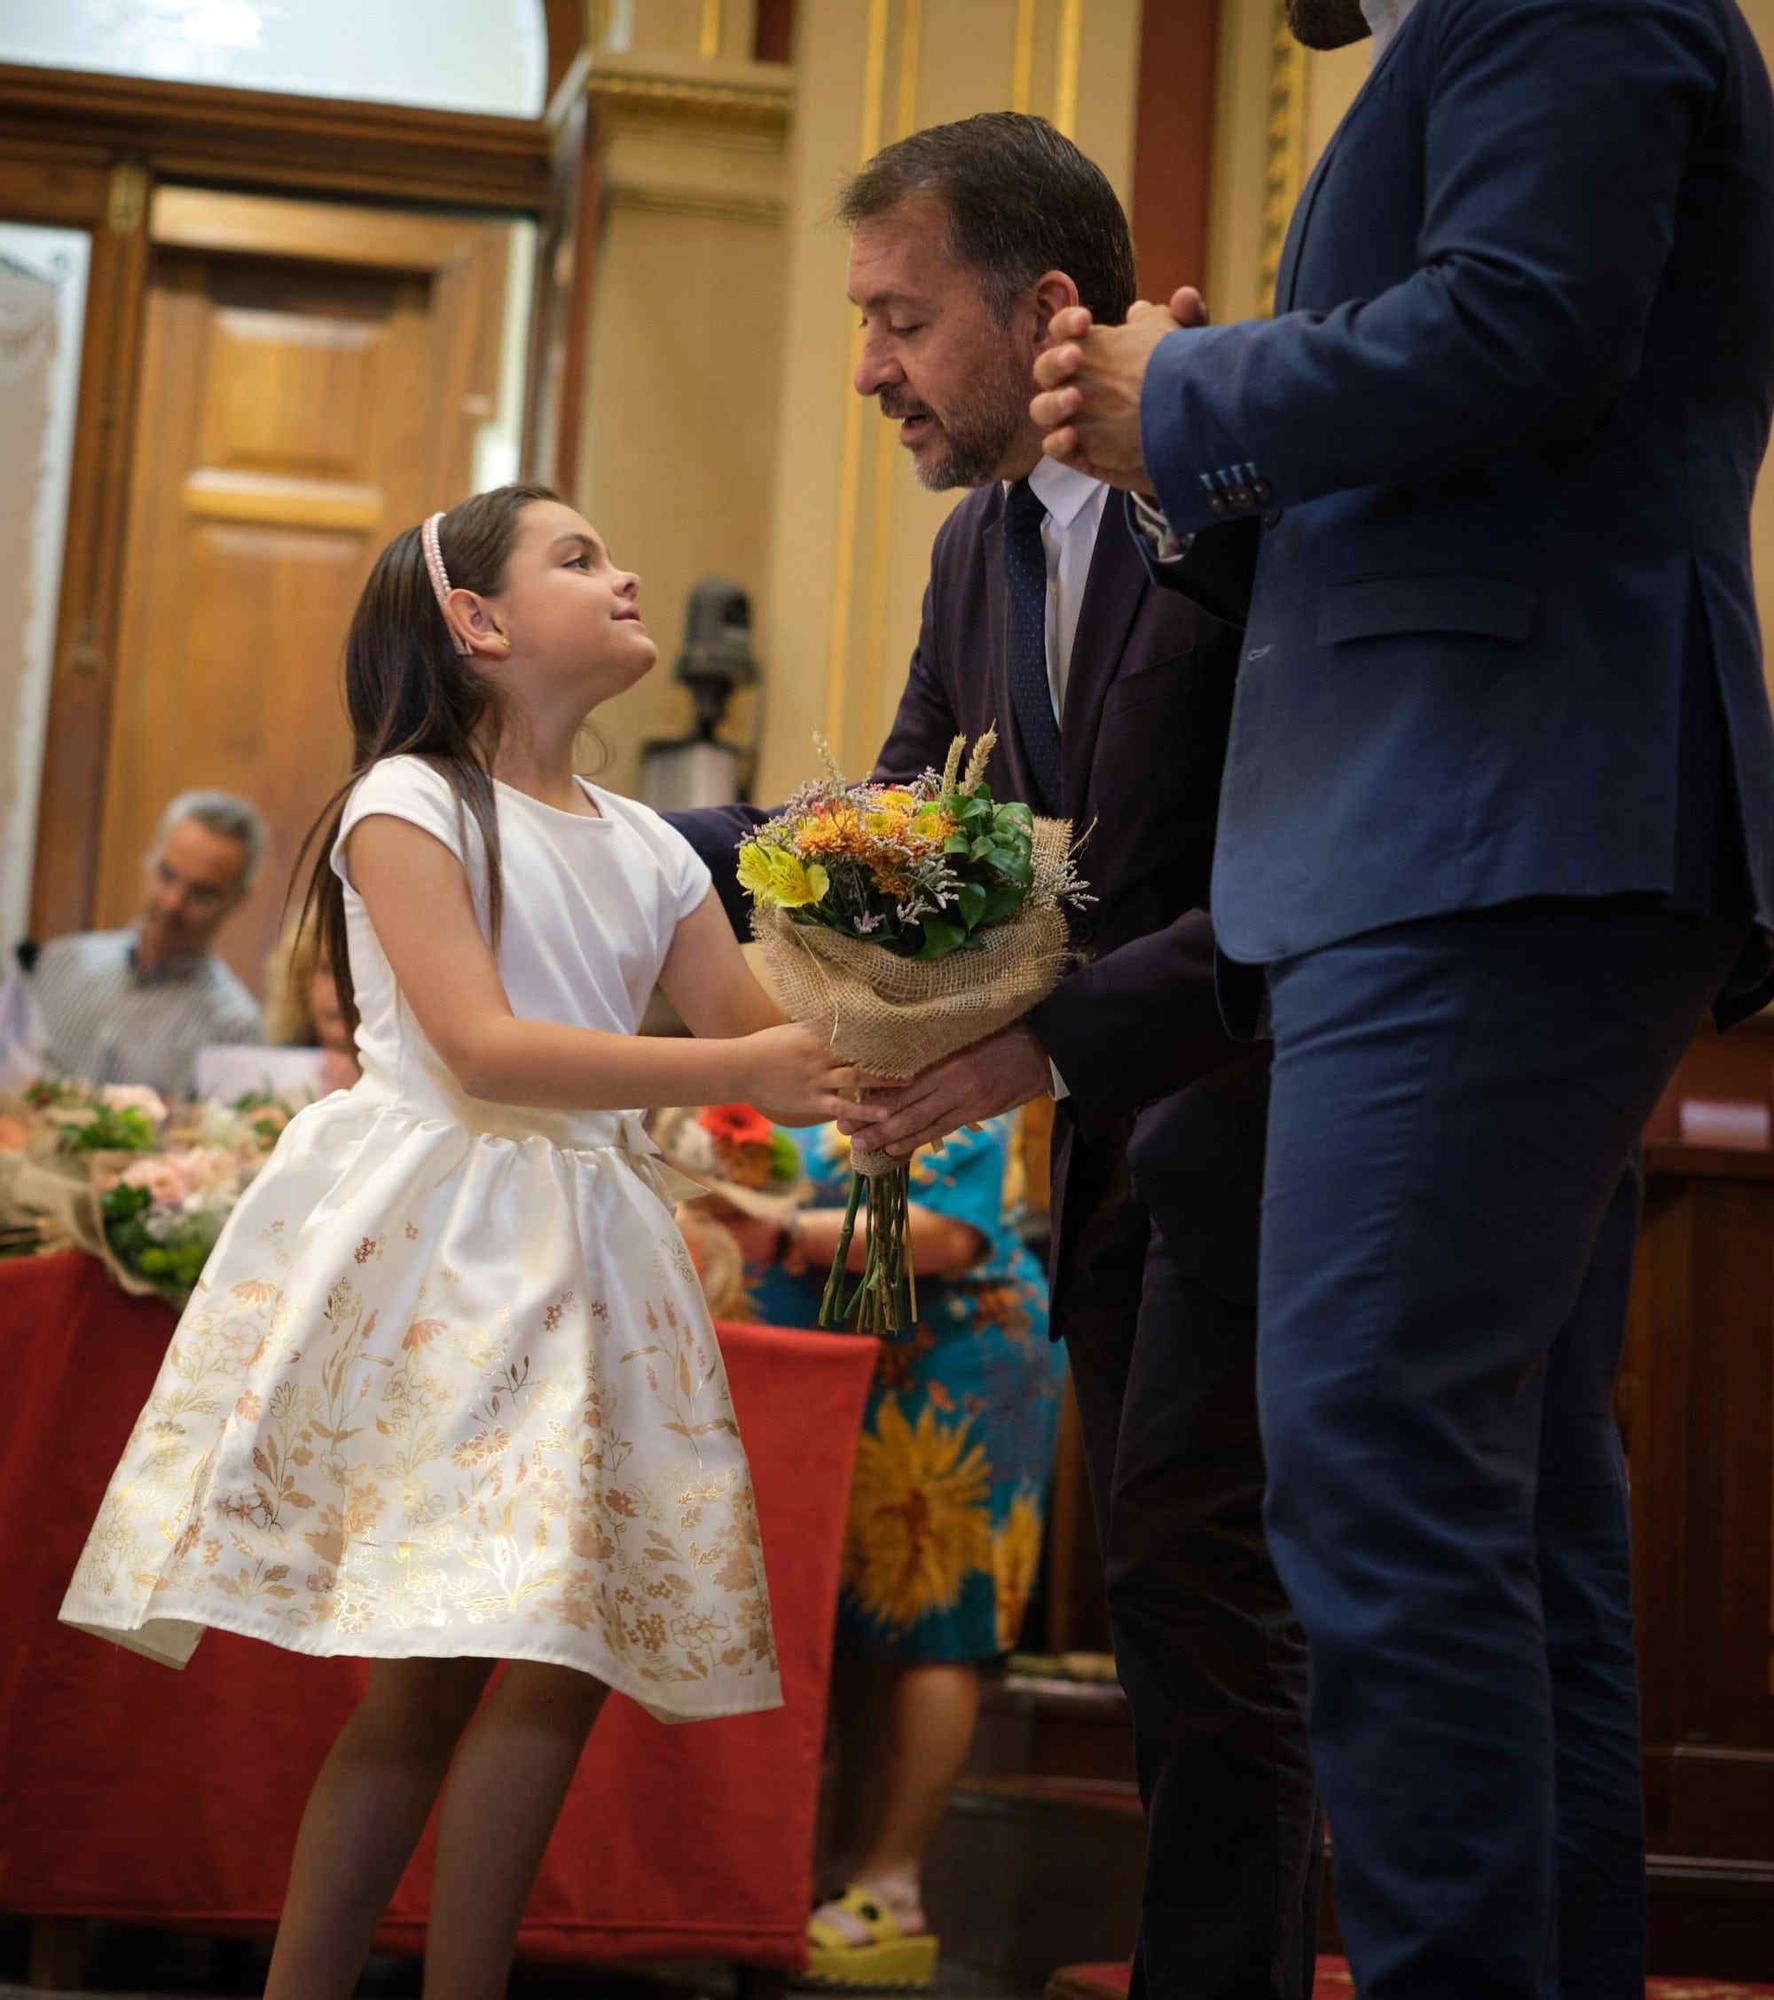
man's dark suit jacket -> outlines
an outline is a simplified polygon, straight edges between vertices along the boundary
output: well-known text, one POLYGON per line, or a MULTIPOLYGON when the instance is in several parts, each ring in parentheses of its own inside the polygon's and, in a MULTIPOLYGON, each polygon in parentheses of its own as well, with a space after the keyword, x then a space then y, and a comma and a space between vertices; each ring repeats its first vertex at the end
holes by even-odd
MULTIPOLYGON (((1084 960, 1029 1017, 1069 1089, 1056 1114, 1052 1214, 1056 1311, 1073 1275, 1085 1285, 1132 1254, 1135 1286, 1144 1250, 1144 1219, 1127 1194, 1125 1156, 1139 1109, 1251 1051, 1226 1039, 1215 1000, 1213 935, 1205 910, 1222 764, 1238 658, 1237 635, 1173 591, 1154 589, 1112 506, 1100 530, 1076 629, 1062 720, 1062 812, 1085 838, 1080 866, 1096 899, 1073 918, 1073 939, 1084 960)), ((995 723, 999 739, 987 773, 995 797, 1035 800, 1035 786, 1018 737, 1006 666, 1008 602, 1002 551, 1003 488, 995 482, 967 496, 937 532, 920 636, 903 698, 875 773, 900 780, 942 765, 954 734, 976 738, 995 723)), ((733 877, 734 842, 761 814, 732 807, 672 816, 711 865, 723 900, 743 936, 750 919, 733 877)))
MULTIPOLYGON (((1753 36, 1734 0, 1416 0, 1321 158, 1293 215, 1271 319, 1172 332, 1153 353, 1141 398, 1143 453, 1174 531, 1198 541, 1170 581, 1249 627, 1226 769, 1213 895, 1220 940, 1236 960, 1267 964, 1395 923, 1549 896, 1652 895, 1774 927, 1774 745, 1751 571, 1750 505, 1774 410, 1774 98, 1753 36)), ((1758 951, 1723 1010, 1741 1014, 1774 993, 1758 951)))

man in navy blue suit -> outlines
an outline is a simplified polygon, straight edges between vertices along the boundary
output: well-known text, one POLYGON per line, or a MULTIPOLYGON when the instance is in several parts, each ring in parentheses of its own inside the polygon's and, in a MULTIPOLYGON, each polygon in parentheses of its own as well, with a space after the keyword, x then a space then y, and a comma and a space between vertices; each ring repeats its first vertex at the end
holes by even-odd
POLYGON ((1610 1407, 1638 1214, 1636 1135, 1709 1004, 1728 1022, 1774 991, 1774 748, 1750 577, 1749 504, 1768 434, 1774 351, 1774 113, 1762 60, 1730 0, 1288 0, 1299 38, 1328 47, 1377 31, 1372 73, 1297 204, 1270 320, 1210 328, 1193 293, 1108 329, 1072 313, 1036 369, 1048 452, 1123 487, 1154 574, 1246 626, 1211 893, 1227 1005, 1271 1026, 1275 1050, 1261 1257, 1259 1370, 1271 1547, 1312 1648, 1312 1745, 1334 1835, 1338 1907, 1363 2000, 1637 2000, 1643 1989, 1643 1839, 1623 1461, 1610 1407))

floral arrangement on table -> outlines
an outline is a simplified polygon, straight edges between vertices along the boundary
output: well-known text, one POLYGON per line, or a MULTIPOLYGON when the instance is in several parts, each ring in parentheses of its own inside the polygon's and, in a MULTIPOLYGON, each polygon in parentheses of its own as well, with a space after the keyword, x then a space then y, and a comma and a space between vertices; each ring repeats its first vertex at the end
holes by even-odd
POLYGON ((649 1122, 650 1133, 668 1164, 699 1184, 704 1197, 679 1201, 677 1219, 712 1315, 718 1318, 752 1319, 756 1312, 745 1283, 745 1254, 730 1224, 731 1213, 780 1225, 812 1192, 794 1140, 748 1103, 727 1103, 700 1107, 675 1107, 660 1111, 649 1122))
MULTIPOLYGON (((1075 866, 1070 823, 1036 817, 1025 803, 995 801, 984 776, 997 734, 989 730, 971 749, 957 736, 944 767, 906 784, 846 783, 821 740, 828 775, 804 788, 739 846, 738 880, 754 901, 754 930, 767 974, 787 1014, 824 1034, 843 1058, 882 1082, 899 1082, 1018 1018, 1051 991, 1069 959, 1065 906, 1089 899, 1075 866)), ((827 1327, 849 1323, 868 1333, 895 1333, 916 1318, 915 1282, 906 1256, 908 1177, 904 1161, 853 1149, 850 1203, 819 1317, 827 1327), (866 1264, 853 1288, 846 1279, 856 1217, 866 1198, 866 1264)))
POLYGON ((674 1164, 695 1178, 729 1184, 723 1192, 739 1190, 767 1198, 767 1213, 777 1205, 792 1206, 805 1197, 805 1182, 799 1153, 791 1137, 748 1103, 732 1103, 664 1114, 657 1136, 674 1164))
POLYGON ((99 1256, 126 1291, 158 1293, 180 1306, 189 1296, 231 1210, 274 1146, 295 1107, 270 1095, 252 1094, 225 1105, 209 1101, 169 1105, 153 1090, 139 1086, 90 1086, 57 1077, 32 1084, 16 1098, 0 1103, 0 1254, 29 1254, 70 1245, 99 1256))

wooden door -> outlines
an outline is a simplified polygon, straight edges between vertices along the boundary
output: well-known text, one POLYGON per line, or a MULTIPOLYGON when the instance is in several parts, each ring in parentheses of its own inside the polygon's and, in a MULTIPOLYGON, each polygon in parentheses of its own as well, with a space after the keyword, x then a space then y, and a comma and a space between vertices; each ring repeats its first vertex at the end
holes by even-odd
POLYGON ((394 532, 468 491, 474 429, 494 408, 504 301, 504 225, 169 187, 156 193, 114 691, 99 826, 95 923, 126 923, 140 905, 142 861, 165 803, 185 787, 220 785, 254 800, 271 835, 260 881, 219 938, 220 952, 256 991, 279 926, 292 865, 305 828, 349 767, 340 660, 351 609, 374 556, 394 532))

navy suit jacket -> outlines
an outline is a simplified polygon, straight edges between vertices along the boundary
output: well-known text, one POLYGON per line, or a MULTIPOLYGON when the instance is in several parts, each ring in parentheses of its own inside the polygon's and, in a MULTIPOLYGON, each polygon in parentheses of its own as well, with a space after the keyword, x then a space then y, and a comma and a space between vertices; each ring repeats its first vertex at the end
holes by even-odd
POLYGON ((1174 333, 1155 350, 1142 395, 1143 454, 1174 531, 1204 531, 1169 581, 1248 625, 1223 791, 1212 900, 1221 946, 1235 960, 1264 963, 1403 920, 1540 896, 1642 892, 1774 923, 1774 748, 1750 570, 1750 499, 1768 436, 1774 360, 1774 112, 1763 62, 1732 0, 1417 0, 1331 142, 1299 201, 1279 270, 1275 319, 1174 333))
MULTIPOLYGON (((1238 656, 1237 633, 1177 594, 1153 589, 1131 541, 1108 516, 1099 533, 1076 629, 1062 717, 1062 812, 1084 837, 1080 867, 1096 900, 1072 918, 1073 941, 1084 957, 1029 1019, 1070 1090, 1056 1117, 1053 1207, 1056 1299, 1073 1264, 1114 1265, 1107 1236, 1130 1231, 1134 1293, 1144 1253, 1145 1221, 1128 1204, 1125 1156, 1136 1112, 1143 1106, 1248 1053, 1225 1036, 1214 997, 1214 938, 1205 910, 1219 782, 1238 656), (1093 1217, 1102 1254, 1064 1254, 1093 1217)), ((1003 489, 995 482, 966 496, 937 531, 919 638, 900 705, 874 774, 900 780, 943 765, 952 737, 999 731, 987 778, 998 799, 1032 799, 1035 788, 1016 728, 1007 667, 1008 596, 1002 553, 1003 489)), ((748 936, 750 915, 734 879, 734 844, 764 813, 735 806, 670 815, 710 865, 734 926, 748 936)))

